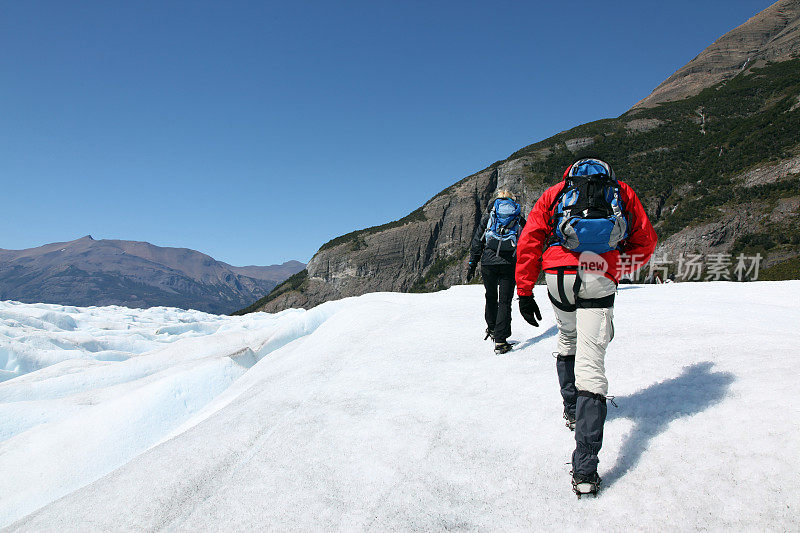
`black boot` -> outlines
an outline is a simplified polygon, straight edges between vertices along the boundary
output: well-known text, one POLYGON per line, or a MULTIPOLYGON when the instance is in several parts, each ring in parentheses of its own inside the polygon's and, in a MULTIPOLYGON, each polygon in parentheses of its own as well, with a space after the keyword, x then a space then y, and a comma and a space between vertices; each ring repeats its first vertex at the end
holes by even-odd
POLYGON ((496 341, 494 350, 496 354, 503 354, 509 352, 514 347, 506 341, 504 340, 502 341, 496 341))
POLYGON ((557 355, 556 361, 557 371, 564 408, 564 417, 567 422, 567 427, 574 431, 575 423, 575 419, 577 395, 575 384, 574 365, 575 367, 575 355, 557 355))
POLYGON ((573 490, 579 499, 584 494, 591 494, 595 495, 598 493, 602 480, 596 472, 587 476, 585 475, 573 474, 572 482, 573 490))
POLYGON ((566 427, 573 431, 575 430, 576 419, 574 413, 571 413, 565 408, 563 415, 563 417, 566 421, 566 427))
POLYGON ((602 446, 604 424, 607 413, 606 397, 586 391, 577 391, 575 436, 576 448, 572 455, 573 475, 582 479, 589 478, 597 474, 598 454, 602 446))
POLYGON ((492 329, 488 327, 486 329, 484 340, 491 338, 493 342, 494 340, 494 333, 492 329))

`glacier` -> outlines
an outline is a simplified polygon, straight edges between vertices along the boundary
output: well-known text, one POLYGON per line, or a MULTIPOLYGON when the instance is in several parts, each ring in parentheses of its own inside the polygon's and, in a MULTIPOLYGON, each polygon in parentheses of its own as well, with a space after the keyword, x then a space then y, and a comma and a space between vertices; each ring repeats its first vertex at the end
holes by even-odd
POLYGON ((599 497, 577 500, 571 492, 568 463, 575 441, 564 426, 554 358, 556 327, 544 287, 535 287, 545 317, 539 329, 525 323, 514 308, 514 351, 497 357, 483 337, 483 291, 481 286, 460 286, 429 294, 377 293, 326 303, 312 309, 229 317, 169 308, 75 307, 0 301, 0 526, 12 531, 66 530, 449 530, 577 530, 796 529, 800 496, 796 455, 800 447, 800 402, 793 393, 800 355, 796 324, 800 323, 800 281, 737 283, 720 282, 621 286, 615 308, 615 336, 605 359, 611 392, 619 408, 610 407, 599 471, 605 485, 599 497))

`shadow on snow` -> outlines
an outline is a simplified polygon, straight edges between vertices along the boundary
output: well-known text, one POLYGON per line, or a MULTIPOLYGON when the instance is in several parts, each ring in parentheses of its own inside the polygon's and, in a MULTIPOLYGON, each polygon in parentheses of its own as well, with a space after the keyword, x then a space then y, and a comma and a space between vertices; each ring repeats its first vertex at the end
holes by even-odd
POLYGON ((620 408, 609 407, 608 419, 627 418, 635 422, 622 446, 616 464, 603 475, 603 485, 608 487, 623 476, 637 464, 653 438, 666 430, 669 423, 679 418, 699 413, 722 401, 735 378, 733 374, 726 372, 711 372, 712 362, 701 362, 685 368, 680 376, 653 385, 629 396, 615 398, 620 408))
POLYGON ((542 333, 519 344, 516 348, 518 350, 524 349, 540 341, 550 337, 555 336, 558 332, 557 326, 553 325, 542 333))

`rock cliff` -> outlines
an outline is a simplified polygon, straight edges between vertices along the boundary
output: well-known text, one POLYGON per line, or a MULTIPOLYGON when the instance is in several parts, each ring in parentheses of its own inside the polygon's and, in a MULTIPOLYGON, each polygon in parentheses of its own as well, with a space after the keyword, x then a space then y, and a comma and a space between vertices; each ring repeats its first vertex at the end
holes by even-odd
POLYGON ((506 187, 518 193, 526 214, 544 189, 558 181, 565 167, 578 157, 595 156, 611 162, 619 177, 635 187, 661 239, 659 253, 732 251, 770 251, 768 265, 800 256, 800 237, 798 233, 800 190, 797 162, 800 146, 800 59, 791 58, 800 48, 800 0, 781 0, 718 40, 622 116, 582 125, 527 147, 442 191, 405 219, 341 236, 322 246, 303 271, 242 312, 257 310, 273 312, 290 307, 311 307, 323 301, 377 291, 427 291, 461 283, 471 235, 494 191, 506 187))

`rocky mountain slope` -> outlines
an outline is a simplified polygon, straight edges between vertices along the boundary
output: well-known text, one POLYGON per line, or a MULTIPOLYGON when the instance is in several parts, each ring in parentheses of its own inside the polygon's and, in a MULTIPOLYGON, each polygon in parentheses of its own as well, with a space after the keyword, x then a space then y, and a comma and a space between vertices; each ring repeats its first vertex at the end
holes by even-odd
POLYGON ((651 107, 663 102, 679 100, 697 94, 706 87, 731 78, 752 66, 763 66, 768 61, 782 61, 790 58, 800 47, 800 4, 792 0, 784 0, 777 2, 735 29, 725 34, 700 54, 658 86, 650 95, 638 103, 634 107, 651 107))
POLYGON ((500 187, 518 191, 526 213, 544 189, 558 181, 564 168, 579 157, 594 156, 610 161, 619 178, 631 184, 640 196, 661 240, 656 256, 674 259, 681 253, 763 253, 761 279, 800 277, 800 20, 800 0, 781 0, 725 35, 655 89, 653 93, 620 117, 584 124, 527 147, 447 188, 402 220, 344 235, 324 244, 303 271, 288 279, 271 294, 240 312, 263 310, 272 312, 290 307, 311 307, 323 301, 375 291, 430 291, 461 283, 470 237, 493 193, 500 187))
POLYGON ((79 306, 118 305, 139 308, 158 306, 182 307, 217 313, 229 313, 265 295, 279 283, 306 266, 298 261, 266 267, 233 267, 194 250, 179 248, 160 247, 144 242, 113 240, 95 240, 87 236, 70 242, 55 243, 24 250, 0 250, 0 300, 13 300, 30 303, 39 302, 79 306))

